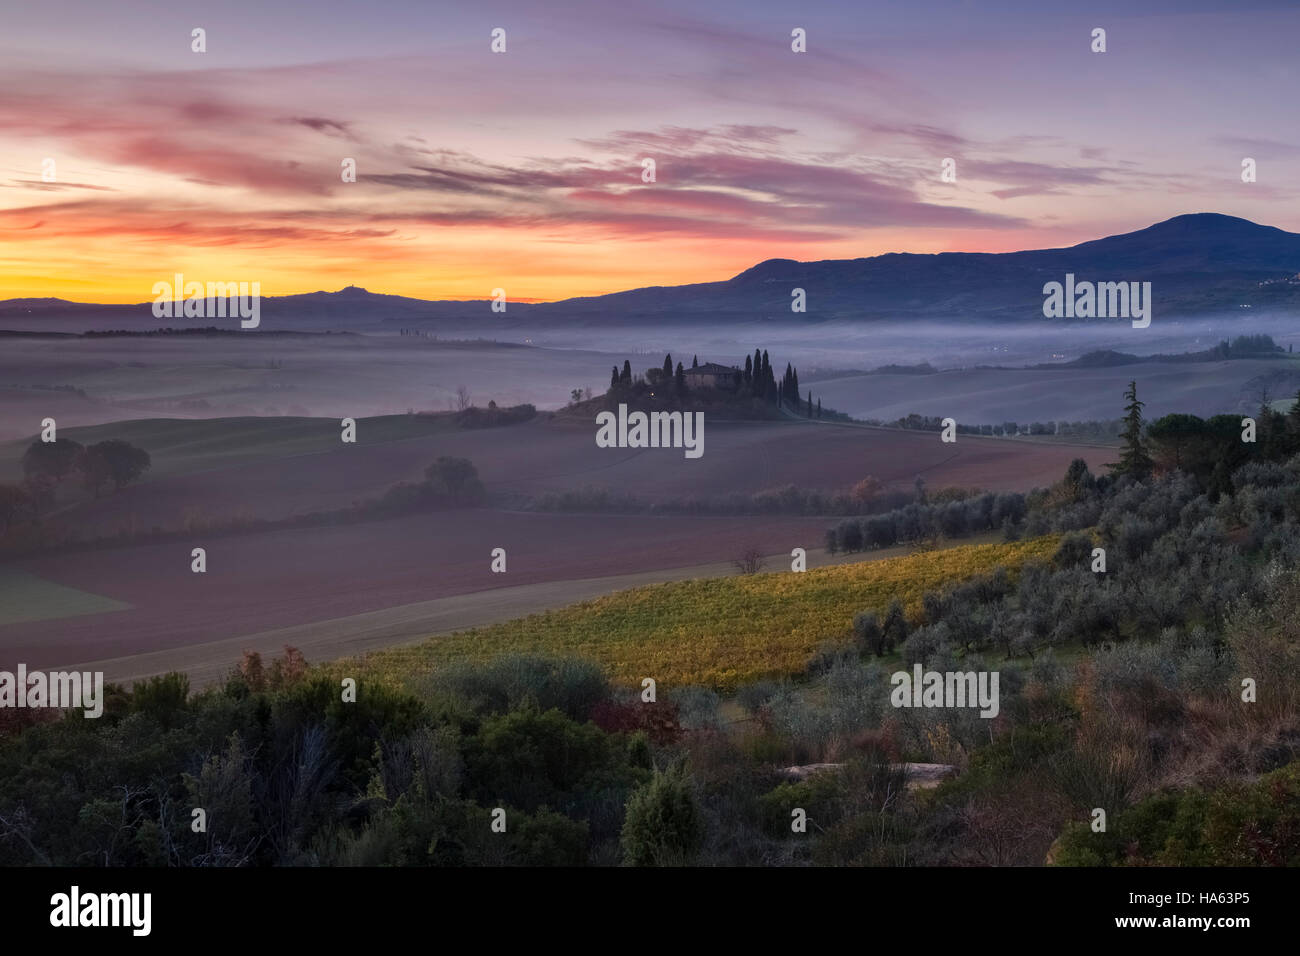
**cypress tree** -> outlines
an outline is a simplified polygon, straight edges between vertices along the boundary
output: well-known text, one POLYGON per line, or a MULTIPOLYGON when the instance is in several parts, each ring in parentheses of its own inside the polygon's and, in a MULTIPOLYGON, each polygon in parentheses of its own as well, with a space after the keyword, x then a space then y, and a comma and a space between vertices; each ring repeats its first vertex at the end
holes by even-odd
POLYGON ((685 394, 687 390, 684 367, 680 361, 676 366, 675 379, 675 384, 676 390, 679 395, 685 394))
POLYGON ((811 391, 810 389, 808 393, 807 410, 807 417, 811 419, 813 416, 813 404, 811 391))
POLYGON ((753 369, 752 358, 747 354, 743 371, 743 381, 745 385, 751 385, 753 378, 753 369))
POLYGON ((821 401, 818 397, 817 404, 817 415, 816 417, 820 419, 822 416, 821 405, 821 401))
POLYGON ((663 379, 666 384, 673 376, 674 372, 671 354, 667 354, 663 364, 663 379))
POLYGON ((620 382, 619 369, 615 364, 612 369, 612 374, 610 384, 611 389, 619 386, 620 382))
POLYGON ((632 385, 632 372, 630 364, 630 361, 625 359, 620 380, 621 384, 628 385, 632 385))
POLYGON ((693 363, 692 368, 696 368, 699 364, 697 355, 693 357, 693 363))
POLYGON ((1145 404, 1137 399, 1135 381, 1131 381, 1125 397, 1128 401, 1125 410, 1122 452, 1118 463, 1111 466, 1117 473, 1130 475, 1139 480, 1143 480, 1151 474, 1153 464, 1142 436, 1143 428, 1142 409, 1145 404))

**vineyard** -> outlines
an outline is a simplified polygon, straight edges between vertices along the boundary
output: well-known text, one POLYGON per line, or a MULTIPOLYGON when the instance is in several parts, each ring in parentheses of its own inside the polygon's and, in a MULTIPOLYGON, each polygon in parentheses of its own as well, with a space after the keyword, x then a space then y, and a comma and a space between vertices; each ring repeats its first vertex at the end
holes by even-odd
POLYGON ((753 681, 801 672, 821 643, 849 637, 853 615, 868 608, 883 611, 892 599, 900 599, 912 619, 918 619, 923 593, 1002 566, 1013 572, 1027 561, 1048 559, 1059 544, 1056 536, 1015 543, 972 545, 924 552, 876 562, 843 565, 797 573, 770 573, 676 582, 638 588, 505 623, 433 638, 417 645, 378 652, 360 660, 337 661, 324 667, 331 674, 377 678, 387 683, 410 684, 447 661, 488 659, 505 653, 528 652, 584 657, 601 663, 616 683, 636 687, 644 677, 652 677, 662 686, 702 685, 725 691, 753 681))

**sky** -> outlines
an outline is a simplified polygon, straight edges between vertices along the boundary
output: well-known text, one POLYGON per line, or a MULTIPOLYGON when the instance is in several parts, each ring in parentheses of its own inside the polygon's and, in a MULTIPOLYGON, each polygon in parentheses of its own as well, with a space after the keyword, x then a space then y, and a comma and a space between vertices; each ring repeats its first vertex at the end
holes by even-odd
POLYGON ((0 299, 53 296, 78 301, 147 302, 158 280, 257 281, 264 296, 339 289, 347 285, 428 299, 487 298, 502 288, 510 301, 533 301, 728 278, 766 259, 852 258, 889 252, 1000 251, 1061 246, 1137 229, 1186 212, 1224 212, 1300 233, 1299 2, 1171 0, 846 3, 839 0, 620 3, 207 0, 0 3, 0 299), (1242 159, 1256 160, 1256 182, 1242 183, 1242 159), (1106 30, 1106 53, 1091 51, 1095 28, 1106 30), (792 51, 794 29, 805 30, 807 52, 792 51), (356 182, 343 182, 343 160, 356 160, 356 182), (505 53, 491 51, 494 29, 505 30, 505 53), (206 53, 192 50, 194 29, 205 31, 206 53), (654 182, 644 182, 644 161, 654 160, 654 182), (947 158, 956 181, 942 181, 947 158))

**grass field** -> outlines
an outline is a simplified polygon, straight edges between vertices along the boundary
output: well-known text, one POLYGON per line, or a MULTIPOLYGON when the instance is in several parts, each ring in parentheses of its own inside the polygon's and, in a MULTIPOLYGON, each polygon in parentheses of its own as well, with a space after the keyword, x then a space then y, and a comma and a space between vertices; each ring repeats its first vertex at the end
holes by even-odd
POLYGON ((93 614, 131 608, 129 604, 55 583, 33 574, 15 569, 0 568, 0 626, 93 614))
POLYGON ((965 546, 884 560, 828 567, 797 574, 788 572, 683 581, 638 588, 505 623, 435 638, 419 644, 325 665, 325 671, 342 676, 366 675, 401 684, 414 684, 441 664, 459 660, 482 660, 513 652, 534 652, 585 657, 601 663, 616 683, 633 686, 650 676, 661 686, 703 685, 726 691, 756 680, 799 673, 822 642, 848 637, 854 615, 866 609, 884 610, 894 597, 902 601, 911 616, 918 613, 923 592, 1003 566, 1014 571, 1027 561, 1048 558, 1059 545, 1055 535, 1024 542, 965 546))

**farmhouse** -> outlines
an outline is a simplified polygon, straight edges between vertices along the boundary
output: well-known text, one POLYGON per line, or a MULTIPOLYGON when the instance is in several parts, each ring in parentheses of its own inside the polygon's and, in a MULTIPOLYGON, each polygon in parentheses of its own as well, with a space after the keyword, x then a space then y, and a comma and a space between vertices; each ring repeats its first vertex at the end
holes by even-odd
POLYGON ((742 375, 740 369, 713 363, 706 363, 701 365, 684 370, 685 380, 688 387, 693 388, 712 388, 733 390, 739 387, 742 375))

